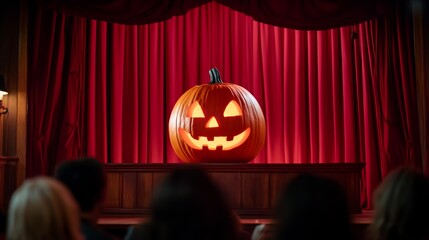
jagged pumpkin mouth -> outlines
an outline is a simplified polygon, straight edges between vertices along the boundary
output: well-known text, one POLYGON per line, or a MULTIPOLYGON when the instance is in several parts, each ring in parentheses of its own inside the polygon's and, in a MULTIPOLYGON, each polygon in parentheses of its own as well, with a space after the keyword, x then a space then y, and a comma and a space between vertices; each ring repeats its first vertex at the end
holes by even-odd
POLYGON ((179 134, 188 146, 194 149, 198 150, 202 150, 205 148, 212 151, 219 149, 225 151, 233 149, 241 145, 246 141, 250 134, 250 128, 248 128, 239 134, 234 136, 232 140, 227 140, 227 136, 215 136, 212 140, 208 140, 207 136, 199 136, 197 140, 187 131, 179 127, 179 134))

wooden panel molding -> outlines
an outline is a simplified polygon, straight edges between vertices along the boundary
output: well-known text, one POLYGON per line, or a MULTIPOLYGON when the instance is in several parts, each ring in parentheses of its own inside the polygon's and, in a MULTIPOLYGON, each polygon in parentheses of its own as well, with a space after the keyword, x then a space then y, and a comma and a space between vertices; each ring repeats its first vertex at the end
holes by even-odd
MULTIPOLYGON (((352 213, 361 213, 360 203, 361 181, 361 174, 364 163, 341 163, 339 164, 197 164, 208 172, 223 191, 233 208, 241 217, 258 218, 269 217, 279 195, 284 186, 297 174, 306 173, 314 174, 330 178, 340 183, 347 195, 352 213)), ((153 191, 166 175, 174 169, 193 165, 191 164, 105 164, 107 179, 106 206, 105 215, 133 215, 142 217, 147 216, 153 191)))
POLYGON ((10 199, 12 195, 16 188, 17 167, 18 159, 17 157, 10 157, 0 156, 0 210, 4 212, 6 212, 10 199))

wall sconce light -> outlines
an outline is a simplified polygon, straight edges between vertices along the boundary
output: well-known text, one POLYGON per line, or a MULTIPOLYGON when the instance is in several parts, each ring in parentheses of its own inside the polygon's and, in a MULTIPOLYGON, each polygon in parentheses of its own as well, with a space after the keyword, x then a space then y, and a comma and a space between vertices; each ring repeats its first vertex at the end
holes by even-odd
POLYGON ((3 96, 8 94, 8 92, 6 90, 5 83, 5 79, 3 75, 0 75, 0 115, 9 113, 8 112, 8 108, 7 107, 3 105, 3 96))

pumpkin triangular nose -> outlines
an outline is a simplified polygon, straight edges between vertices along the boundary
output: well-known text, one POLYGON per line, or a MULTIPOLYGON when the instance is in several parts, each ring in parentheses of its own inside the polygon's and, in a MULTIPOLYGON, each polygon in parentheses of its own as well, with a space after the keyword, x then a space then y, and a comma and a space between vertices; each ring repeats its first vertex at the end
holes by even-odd
POLYGON ((208 121, 206 125, 206 128, 214 128, 219 127, 219 125, 215 117, 213 117, 215 116, 211 117, 208 121))

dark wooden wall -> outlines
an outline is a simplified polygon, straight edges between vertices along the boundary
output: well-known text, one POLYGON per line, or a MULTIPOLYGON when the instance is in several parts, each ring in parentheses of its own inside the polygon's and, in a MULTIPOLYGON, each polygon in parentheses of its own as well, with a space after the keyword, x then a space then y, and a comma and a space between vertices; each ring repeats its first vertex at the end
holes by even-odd
POLYGON ((16 181, 17 165, 18 159, 14 157, 1 157, 0 155, 0 211, 5 212, 6 212, 11 197, 16 188, 16 181))
POLYGON ((20 159, 17 164, 17 171, 16 175, 18 186, 24 179, 24 170, 25 172, 27 121, 26 122, 27 106, 27 90, 26 86, 27 78, 27 13, 26 8, 28 0, 0 0, 0 74, 5 77, 5 84, 9 95, 3 96, 3 102, 9 110, 7 114, 0 116, 0 156, 16 157, 20 159))
POLYGON ((1 0, 0 5, 0 74, 4 76, 6 80, 6 87, 9 93, 8 95, 4 97, 4 103, 9 109, 9 113, 6 115, 0 116, 0 121, 2 130, 1 149, 0 155, 9 156, 16 156, 17 154, 16 148, 17 128, 17 99, 18 77, 19 36, 20 12, 20 0, 1 0))
MULTIPOLYGON (((199 165, 206 169, 223 190, 233 207, 241 217, 269 217, 283 186, 293 177, 301 173, 311 173, 330 178, 340 183, 347 195, 352 213, 360 213, 361 172, 364 164, 358 163, 349 163, 345 164, 221 164, 199 165)), ((187 166, 187 164, 146 164, 142 165, 130 164, 106 164, 107 176, 107 200, 105 213, 109 215, 134 215, 145 216, 148 212, 153 191, 171 169, 187 166)))

